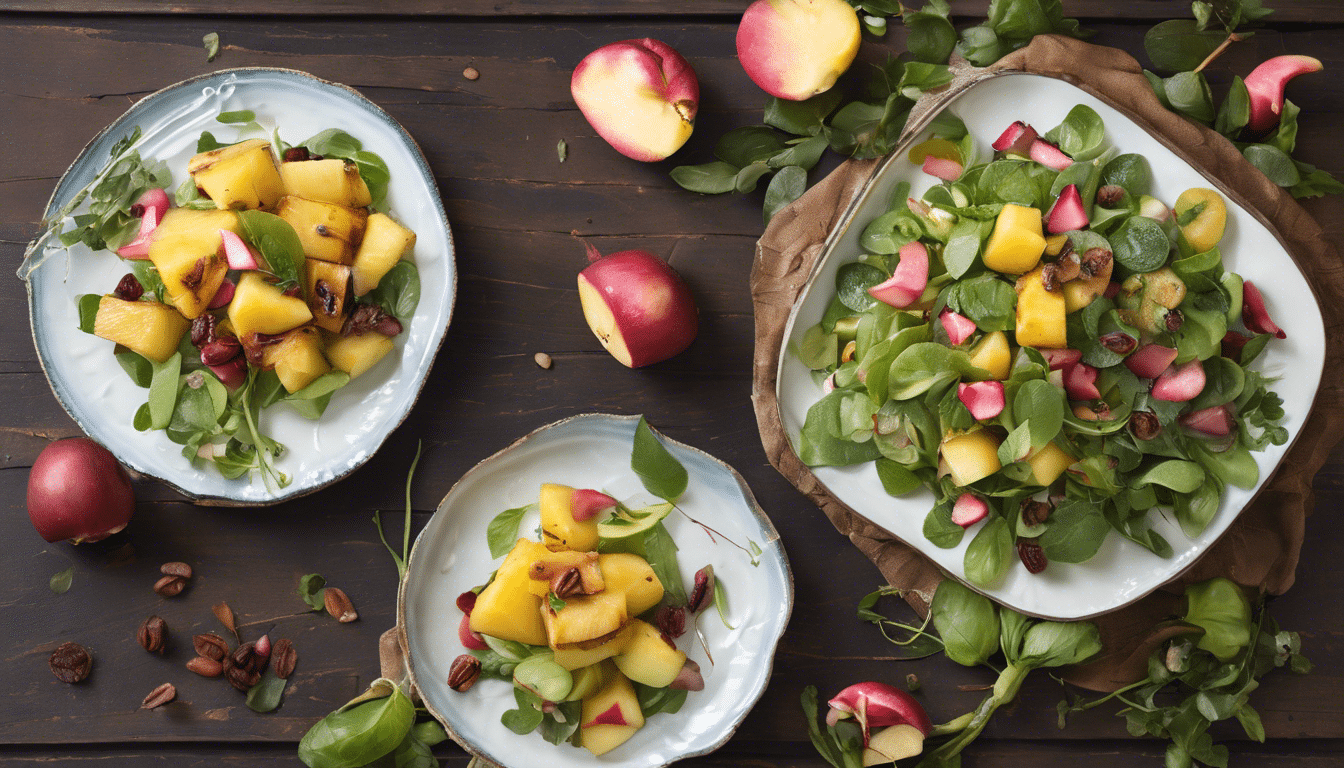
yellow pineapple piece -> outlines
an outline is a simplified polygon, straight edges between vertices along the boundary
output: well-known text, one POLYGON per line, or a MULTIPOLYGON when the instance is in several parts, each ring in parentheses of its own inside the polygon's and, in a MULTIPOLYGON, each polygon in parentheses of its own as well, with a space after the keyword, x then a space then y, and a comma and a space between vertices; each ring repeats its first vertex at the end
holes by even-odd
POLYGON ((627 612, 632 616, 636 616, 646 611, 659 603, 664 595, 664 587, 652 568, 644 558, 630 553, 599 554, 598 564, 603 576, 606 593, 622 593, 626 598, 627 612))
POLYGON ((321 160, 311 160, 281 163, 279 170, 284 189, 284 194, 354 208, 366 207, 373 201, 370 192, 355 163, 340 158, 326 158, 321 160))
POLYGON ((234 296, 228 306, 227 315, 233 329, 240 339, 255 333, 272 335, 286 332, 309 322, 312 318, 312 314, 303 298, 296 296, 287 296, 276 286, 265 281, 260 272, 249 271, 242 274, 237 285, 234 296))
POLYGON ((307 257, 324 261, 347 265, 352 264, 356 248, 363 238, 368 214, 366 210, 309 200, 291 195, 281 197, 275 212, 295 229, 307 257))
POLYGON ((503 639, 539 646, 546 645, 546 630, 540 612, 542 600, 528 590, 529 581, 528 568, 546 549, 539 543, 520 538, 498 569, 493 580, 479 594, 470 616, 469 625, 472 631, 503 639))
POLYGON ((645 720, 632 684, 619 670, 604 670, 605 683, 599 690, 582 700, 582 714, 579 735, 580 745, 592 752, 595 756, 605 754, 631 738, 643 725, 645 720))
POLYGON ((161 303, 148 301, 126 301, 110 295, 101 296, 95 321, 94 334, 126 347, 155 362, 162 363, 175 353, 190 324, 175 308, 161 303))
POLYGON ((590 551, 596 548, 599 537, 596 519, 581 522, 573 519, 571 504, 574 489, 568 486, 548 483, 542 485, 540 495, 540 510, 543 538, 549 548, 556 550, 566 549, 578 551, 590 551))
POLYGON ((988 429, 980 429, 973 432, 945 438, 940 449, 942 463, 946 465, 954 482, 959 486, 965 486, 990 475, 999 470, 1002 466, 998 457, 999 440, 988 429))
POLYGON ((633 621, 626 625, 623 629, 610 639, 590 649, 555 649, 553 658, 555 662, 566 669, 571 671, 594 665, 623 651, 630 638, 633 621))
POLYGON ((325 330, 339 334, 345 321, 352 298, 350 290, 351 284, 351 268, 346 265, 332 263, 309 258, 306 262, 306 297, 316 325, 325 330))
POLYGON ((1067 346, 1066 329, 1066 299, 1062 290, 1048 291, 1043 284, 1043 267, 1039 267, 1019 278, 1015 286, 1017 292, 1015 337, 1018 345, 1039 348, 1063 348, 1067 346))
POLYGON ((274 369, 286 391, 293 393, 302 389, 320 376, 330 371, 331 367, 323 355, 321 338, 317 329, 311 326, 302 326, 286 333, 281 341, 263 346, 263 367, 274 369))
POLYGON ((1042 226, 1042 215, 1038 208, 1006 203, 997 218, 994 229, 986 244, 982 259, 986 267, 1007 274, 1024 274, 1035 267, 1046 247, 1042 226))
POLYGON ((207 194, 219 209, 256 209, 273 207, 284 193, 284 187, 276 166, 270 143, 263 139, 253 139, 198 154, 189 160, 187 168, 197 186, 207 194))
POLYGON ((604 591, 598 594, 566 598, 564 607, 558 611, 552 609, 547 601, 539 599, 539 612, 546 632, 547 644, 556 649, 592 649, 614 638, 629 620, 624 594, 604 591))
POLYGON ((1027 463, 1032 467, 1033 481, 1041 486, 1049 486, 1073 464, 1078 460, 1051 442, 1043 446, 1026 459, 1027 463))
POLYGON ((236 214, 230 211, 202 211, 174 208, 168 211, 154 232, 148 254, 165 286, 168 298, 187 319, 194 319, 203 313, 224 280, 228 269, 227 261, 220 251, 222 243, 220 230, 227 229, 237 233, 240 227, 236 214))
POLYGON ((678 649, 657 627, 638 619, 633 619, 624 650, 611 658, 616 666, 631 681, 657 688, 667 687, 679 674, 687 658, 686 654, 678 649))
POLYGON ((327 358, 335 368, 345 371, 353 380, 369 369, 394 349, 393 339, 377 332, 371 331, 367 333, 348 336, 329 336, 326 351, 327 358))
POLYGON ((355 296, 362 296, 377 286, 380 281, 403 256, 414 247, 416 236, 414 232, 402 226, 384 213, 373 213, 368 218, 364 237, 354 258, 353 267, 355 296))
POLYGON ((1002 381, 1008 379, 1011 371, 1011 350, 1005 333, 1001 331, 994 331, 985 335, 975 346, 971 352, 971 361, 972 365, 990 372, 993 379, 1002 381))

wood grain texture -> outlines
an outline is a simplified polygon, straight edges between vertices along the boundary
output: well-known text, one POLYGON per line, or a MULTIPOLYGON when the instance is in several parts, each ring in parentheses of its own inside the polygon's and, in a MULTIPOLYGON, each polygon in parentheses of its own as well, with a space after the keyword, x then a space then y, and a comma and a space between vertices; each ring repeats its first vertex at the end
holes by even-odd
MULTIPOLYGON (((137 99, 176 81, 226 66, 289 66, 354 85, 408 127, 426 152, 445 200, 458 249, 459 298, 450 334, 413 415, 367 464, 338 486, 268 510, 195 508, 157 482, 137 481, 138 515, 128 530, 103 544, 80 548, 40 541, 23 514, 27 469, 46 443, 78 432, 52 395, 31 344, 24 287, 18 279, 0 278, 0 535, 7 545, 0 569, 0 755, 0 768, 55 762, 77 765, 294 765, 293 744, 314 721, 363 689, 377 673, 376 639, 393 622, 396 572, 369 519, 385 509, 397 531, 404 478, 418 440, 425 450, 411 493, 417 531, 455 480, 475 463, 543 424, 582 412, 642 413, 670 436, 708 451, 741 471, 783 537, 796 578, 797 604, 765 698, 724 751, 687 765, 821 766, 805 735, 797 694, 810 683, 827 695, 856 680, 921 677, 922 698, 937 721, 967 710, 984 694, 957 688, 988 684, 991 675, 934 658, 895 663, 893 647, 854 615, 857 600, 878 585, 879 572, 765 462, 750 405, 752 316, 747 281, 760 221, 761 194, 704 198, 679 190, 666 176, 673 163, 640 165, 621 158, 593 133, 567 97, 568 74, 583 54, 606 41, 646 36, 663 38, 687 55, 700 75, 704 100, 696 133, 680 162, 707 162, 716 138, 729 128, 759 121, 763 98, 738 67, 731 40, 742 2, 435 3, 407 0, 396 11, 416 18, 339 18, 371 11, 369 2, 324 2, 318 19, 307 2, 158 5, 124 0, 96 3, 1 3, 0 30, 0 110, 10 117, 0 143, 0 263, 16 268, 55 182, 89 139, 137 99), (667 257, 689 281, 701 307, 702 333, 689 352, 649 370, 626 370, 604 353, 583 322, 573 278, 585 261, 574 230, 605 251, 642 246, 667 257), (209 608, 222 599, 234 607, 246 640, 264 632, 293 639, 301 658, 280 711, 258 716, 224 682, 197 678, 184 668, 194 631, 221 631, 209 608), (362 618, 349 626, 308 610, 294 592, 300 575, 317 571, 349 593, 362 618), (47 671, 46 656, 65 639, 94 649, 94 673, 80 686, 64 686, 47 671), (160 562, 191 562, 198 575, 181 596, 164 600, 150 591, 160 562), (139 649, 134 630, 151 613, 167 620, 172 640, 163 658, 139 649), (144 694, 163 681, 179 686, 179 701, 158 711, 137 711, 144 694), (199 37, 218 30, 226 45, 220 59, 206 63, 199 37), (46 588, 50 576, 75 567, 72 590, 57 597, 46 588), (554 357, 550 371, 532 363, 538 350, 554 357), (554 151, 561 138, 570 149, 563 164, 554 151), (482 72, 475 82, 460 76, 467 65, 482 72), (80 15, 87 10, 143 15, 80 15)), ((1273 673, 1253 698, 1271 737, 1269 745, 1253 745, 1225 728, 1237 765, 1316 768, 1344 760, 1344 630, 1338 588, 1344 572, 1344 449, 1321 472, 1298 584, 1273 607, 1283 627, 1299 630, 1316 669, 1308 676, 1273 673)), ((1111 707, 1094 709, 1059 732, 1054 723, 1060 685, 1039 674, 966 757, 965 765, 1010 767, 1083 761, 1101 768, 1159 763, 1161 745, 1129 739, 1111 707)), ((1332 2, 1281 3, 1280 20, 1318 22, 1269 30, 1234 48, 1211 74, 1216 90, 1266 56, 1300 51, 1321 57, 1330 73, 1344 69, 1344 9, 1332 2)), ((1303 108, 1300 157, 1336 173, 1344 172, 1344 82, 1321 74, 1294 82, 1291 98, 1303 108)), ((1068 12, 1090 17, 1163 18, 1188 12, 1188 2, 1065 2, 1068 12)), ((1146 22, 1091 22, 1099 41, 1139 53, 1146 22)), ((1334 241, 1344 243, 1344 200, 1306 201, 1334 241)), ((903 39, 897 30, 888 41, 865 46, 865 61, 882 61, 903 39)), ((444 745, 445 765, 465 766, 462 751, 444 745)))

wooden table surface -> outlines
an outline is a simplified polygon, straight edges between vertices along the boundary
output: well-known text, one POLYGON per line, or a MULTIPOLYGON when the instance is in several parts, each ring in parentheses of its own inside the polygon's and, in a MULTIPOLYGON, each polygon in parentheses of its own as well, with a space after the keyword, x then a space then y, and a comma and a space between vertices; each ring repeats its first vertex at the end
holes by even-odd
MULTIPOLYGON (((970 709, 984 694, 958 688, 990 683, 989 671, 962 669, 941 657, 898 663, 875 629, 854 619, 857 600, 880 584, 877 570, 765 461, 750 403, 753 324, 748 282, 763 195, 703 197, 678 189, 666 174, 672 163, 640 164, 617 155, 588 126, 568 96, 569 73, 585 53, 609 41, 655 36, 681 51, 698 71, 703 99, 696 134, 679 157, 702 163, 726 128, 759 122, 763 98, 736 61, 733 38, 745 0, 471 0, 179 1, 7 0, 0 8, 0 226, 0 337, 0 716, 0 767, 52 762, 106 766, 294 765, 296 742, 316 720, 361 691, 377 674, 377 637, 394 623, 397 574, 370 521, 373 510, 400 510, 403 482, 418 440, 425 446, 412 491, 417 531, 454 481, 477 462, 539 426, 579 412, 642 413, 669 436, 707 450, 741 471, 782 535, 796 581, 797 603, 765 696, 723 750, 687 764, 824 765, 806 739, 797 695, 809 683, 828 694, 851 682, 919 675, 927 708, 938 722, 970 709), (51 440, 80 433, 51 393, 30 337, 25 288, 13 275, 55 183, 86 142, 138 99, 171 83, 216 69, 251 65, 289 67, 352 85, 399 120, 420 143, 436 176, 456 241, 459 297, 448 337, 412 415, 367 464, 335 487, 273 508, 242 510, 194 506, 157 481, 139 479, 137 515, 126 531, 99 545, 46 544, 24 515, 28 467, 51 440), (640 246, 666 256, 692 286, 701 310, 702 330, 689 352, 645 370, 626 370, 603 352, 583 322, 573 278, 585 259, 575 231, 606 251, 640 246), (229 601, 246 635, 289 636, 301 658, 280 710, 259 716, 228 686, 187 673, 190 634, 218 629, 209 606, 229 601), (306 610, 294 592, 299 577, 312 571, 347 589, 361 619, 347 626, 306 610), (94 649, 96 669, 81 686, 61 684, 47 669, 47 655, 67 639, 94 649), (191 562, 198 575, 186 594, 167 600, 150 591, 160 562, 191 562), (139 649, 135 630, 150 613, 166 618, 174 640, 163 659, 139 649), (178 685, 180 703, 158 711, 137 711, 143 696, 162 681, 178 685), (73 588, 60 596, 47 588, 51 575, 74 566, 73 588), (207 63, 200 38, 218 31, 222 54, 207 63), (548 371, 532 362, 537 351, 555 359, 548 371), (559 163, 555 145, 568 142, 568 160, 559 163)), ((1270 737, 1264 745, 1247 742, 1234 727, 1215 729, 1238 765, 1304 768, 1344 764, 1344 451, 1337 449, 1319 475, 1296 587, 1272 605, 1282 627, 1299 631, 1315 670, 1306 676, 1272 673, 1253 697, 1270 737)), ((1267 29, 1233 48, 1210 72, 1216 85, 1271 55, 1297 52, 1321 58, 1327 71, 1295 81, 1290 96, 1302 108, 1299 158, 1344 176, 1344 6, 1332 0, 1280 1, 1267 29)), ((1063 689, 1039 673, 966 754, 966 766, 1060 765, 1081 760, 1095 768, 1160 764, 1163 743, 1130 738, 1113 708, 1101 707, 1057 730, 1055 708, 1063 689)), ((1189 14, 1185 0, 1065 0, 1066 15, 1081 17, 1099 42, 1142 56, 1142 35, 1157 20, 1189 14)), ((1344 251, 1344 201, 1333 198, 1303 201, 1344 251)), ((865 57, 902 50, 902 29, 867 41, 865 57)), ((984 0, 953 3, 961 25, 983 18, 984 0)), ((447 742, 435 751, 450 765, 465 765, 466 753, 447 742)))

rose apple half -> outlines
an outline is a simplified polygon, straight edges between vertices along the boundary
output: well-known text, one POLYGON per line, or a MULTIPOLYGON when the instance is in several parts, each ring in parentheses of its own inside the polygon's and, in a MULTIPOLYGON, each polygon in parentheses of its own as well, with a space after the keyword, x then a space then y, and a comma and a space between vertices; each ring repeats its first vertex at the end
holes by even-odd
POLYGON ((27 488, 27 506, 33 527, 48 543, 68 539, 74 543, 95 542, 122 530, 131 518, 135 508, 134 494, 128 473, 107 449, 90 439, 81 437, 59 440, 49 445, 41 452, 32 467, 27 488))
POLYGON ((859 49, 861 33, 855 9, 843 0, 756 0, 745 12, 738 28, 736 42, 739 60, 749 77, 768 94, 788 100, 803 100, 828 90, 851 65, 859 49))
POLYGON ((698 81, 692 68, 680 54, 663 42, 646 38, 617 42, 601 47, 585 57, 575 69, 571 81, 571 93, 582 114, 603 139, 620 153, 636 160, 650 162, 664 159, 681 147, 691 135, 699 98, 698 81))
POLYGON ((636 368, 665 360, 685 350, 695 338, 698 330, 698 314, 688 286, 676 271, 652 253, 640 250, 623 251, 603 257, 588 245, 591 263, 577 277, 580 300, 587 323, 607 351, 627 367, 636 368))

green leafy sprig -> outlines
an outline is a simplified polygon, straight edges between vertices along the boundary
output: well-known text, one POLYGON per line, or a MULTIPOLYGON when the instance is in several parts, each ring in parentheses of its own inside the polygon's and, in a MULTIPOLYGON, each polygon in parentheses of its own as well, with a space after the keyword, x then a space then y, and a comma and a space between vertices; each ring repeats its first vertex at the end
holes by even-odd
POLYGON ((410 533, 412 521, 411 486, 416 468, 421 455, 422 441, 417 441, 417 449, 408 471, 405 486, 405 498, 401 553, 397 553, 388 542, 384 532, 380 517, 380 511, 375 511, 373 521, 382 542, 389 552, 393 559, 397 569, 399 581, 405 578, 410 549, 410 533))

